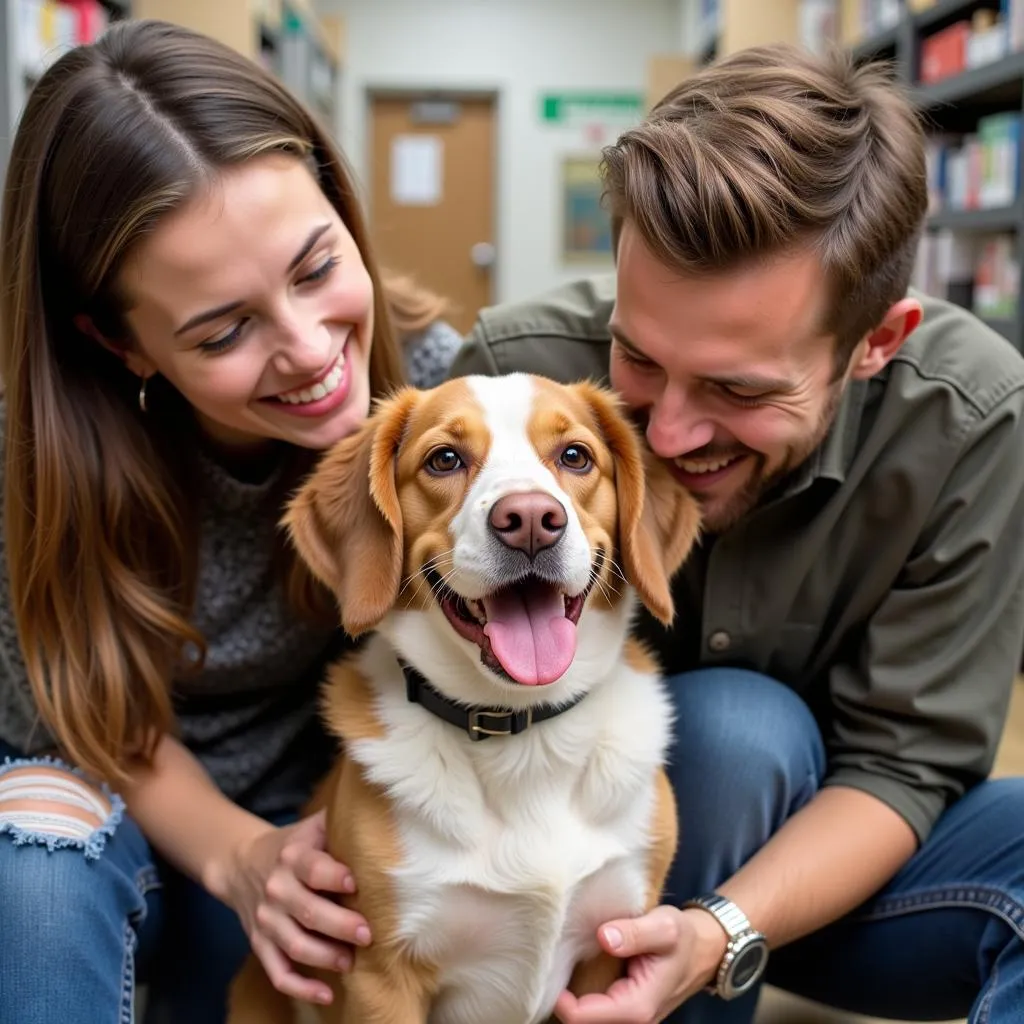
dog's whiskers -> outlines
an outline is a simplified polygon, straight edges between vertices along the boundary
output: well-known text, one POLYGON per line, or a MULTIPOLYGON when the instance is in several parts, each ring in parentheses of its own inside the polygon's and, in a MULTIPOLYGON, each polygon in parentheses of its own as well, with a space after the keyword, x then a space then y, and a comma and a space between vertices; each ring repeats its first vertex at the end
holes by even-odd
POLYGON ((408 576, 399 591, 399 597, 403 594, 410 585, 415 584, 415 590, 413 596, 418 598, 419 594, 419 589, 426 581, 420 571, 416 571, 408 576))
POLYGON ((448 580, 458 571, 454 568, 446 574, 440 576, 432 588, 432 592, 435 598, 440 600, 440 592, 446 589, 450 589, 448 586, 448 580))
POLYGON ((417 585, 415 596, 421 596, 420 588, 424 583, 428 584, 430 596, 440 602, 443 591, 447 588, 448 581, 457 571, 457 567, 453 566, 449 571, 442 574, 438 573, 438 563, 442 558, 452 555, 450 551, 431 559, 415 577, 417 585), (438 574, 437 579, 431 582, 426 573, 433 572, 438 574))
POLYGON ((622 582, 628 586, 629 582, 621 567, 614 558, 609 558, 609 567, 613 574, 619 578, 622 582))
MULTIPOLYGON (((420 597, 419 588, 427 581, 424 573, 431 571, 439 571, 442 560, 448 559, 450 562, 454 553, 454 547, 438 554, 430 559, 418 570, 409 575, 400 589, 399 596, 408 588, 410 584, 415 583, 417 588, 413 596, 420 597)), ((449 573, 441 577, 442 581, 454 571, 454 567, 449 573)))
POLYGON ((612 597, 618 597, 620 593, 618 589, 610 584, 610 582, 604 579, 599 575, 595 575, 593 583, 596 588, 606 599, 611 600, 612 597))
POLYGON ((426 597, 422 594, 422 588, 427 582, 423 576, 419 574, 417 574, 410 578, 410 582, 415 581, 416 586, 412 596, 416 599, 424 598, 425 600, 429 600, 429 588, 426 597))
POLYGON ((629 583, 622 570, 610 556, 607 561, 611 578, 605 578, 600 574, 595 574, 594 583, 608 599, 620 597, 623 591, 621 586, 617 585, 617 581, 628 587, 629 583))
POLYGON ((437 581, 432 583, 426 575, 422 572, 417 574, 416 579, 416 590, 414 596, 429 601, 432 596, 435 599, 439 599, 439 592, 443 587, 443 577, 439 577, 437 581), (423 594, 422 589, 425 584, 427 588, 426 596, 423 594))

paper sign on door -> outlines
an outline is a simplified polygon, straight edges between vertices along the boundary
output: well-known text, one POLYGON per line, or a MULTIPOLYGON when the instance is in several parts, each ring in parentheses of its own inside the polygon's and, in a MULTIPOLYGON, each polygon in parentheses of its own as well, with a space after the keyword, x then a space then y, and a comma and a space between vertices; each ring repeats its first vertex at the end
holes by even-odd
POLYGON ((436 205, 442 198, 443 158, 443 142, 437 135, 412 135, 398 135, 393 138, 391 148, 391 200, 398 205, 436 205))

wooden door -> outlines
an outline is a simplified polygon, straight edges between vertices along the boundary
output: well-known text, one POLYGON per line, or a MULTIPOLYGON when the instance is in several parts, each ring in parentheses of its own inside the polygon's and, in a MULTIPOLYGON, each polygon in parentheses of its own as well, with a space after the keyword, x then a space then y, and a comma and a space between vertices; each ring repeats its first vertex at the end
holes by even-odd
POLYGON ((470 329, 480 308, 491 303, 494 266, 494 153, 496 130, 494 98, 431 95, 374 95, 371 100, 371 173, 370 226, 380 264, 391 270, 412 275, 422 284, 442 294, 452 304, 447 320, 464 333, 470 329))

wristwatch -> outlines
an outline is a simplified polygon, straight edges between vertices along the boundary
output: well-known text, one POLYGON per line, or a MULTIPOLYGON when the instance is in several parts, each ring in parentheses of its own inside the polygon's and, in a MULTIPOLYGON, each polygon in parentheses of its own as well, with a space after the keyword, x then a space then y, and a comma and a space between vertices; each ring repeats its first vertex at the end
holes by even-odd
POLYGON ((742 911, 731 901, 714 892, 685 902, 682 908, 697 907, 713 915, 725 932, 729 940, 714 982, 708 988, 709 992, 724 1000, 732 1000, 748 991, 760 978, 764 972, 768 958, 768 946, 764 935, 754 929, 742 911))

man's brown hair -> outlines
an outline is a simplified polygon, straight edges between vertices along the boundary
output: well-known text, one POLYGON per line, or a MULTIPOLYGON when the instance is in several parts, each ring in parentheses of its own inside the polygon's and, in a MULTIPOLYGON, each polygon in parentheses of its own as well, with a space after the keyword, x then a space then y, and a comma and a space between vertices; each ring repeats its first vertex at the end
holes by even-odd
POLYGON ((905 295, 928 202, 922 129, 914 109, 883 64, 857 66, 841 52, 822 58, 782 44, 746 49, 693 74, 665 96, 641 125, 628 131, 604 151, 604 182, 616 239, 625 219, 632 222, 654 257, 683 276, 728 270, 759 257, 806 247, 819 253, 831 292, 825 330, 837 337, 837 361, 843 370, 856 344, 882 321, 888 308, 905 295))

